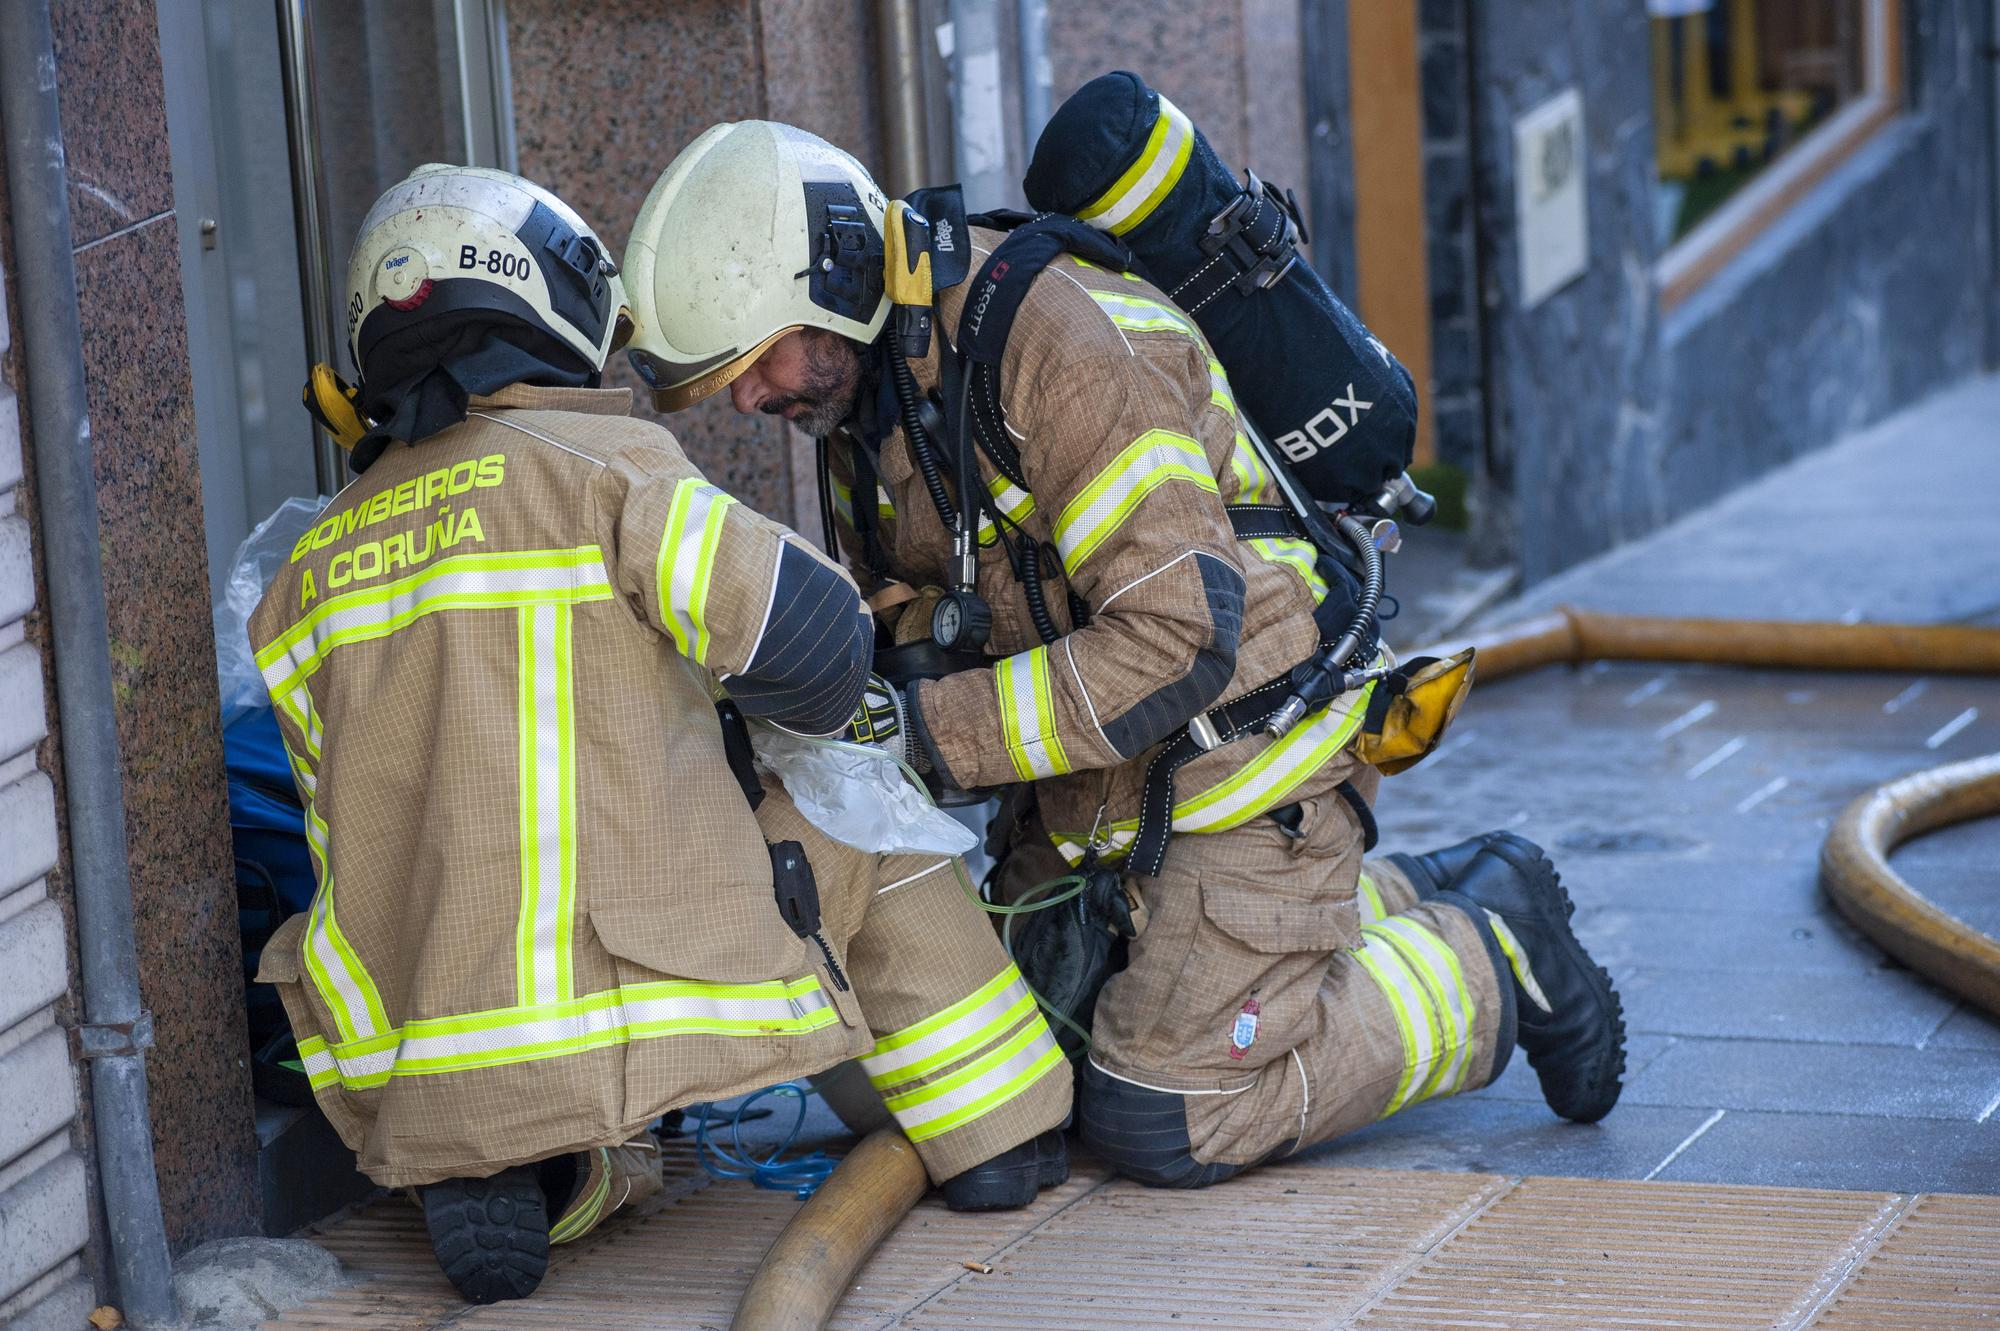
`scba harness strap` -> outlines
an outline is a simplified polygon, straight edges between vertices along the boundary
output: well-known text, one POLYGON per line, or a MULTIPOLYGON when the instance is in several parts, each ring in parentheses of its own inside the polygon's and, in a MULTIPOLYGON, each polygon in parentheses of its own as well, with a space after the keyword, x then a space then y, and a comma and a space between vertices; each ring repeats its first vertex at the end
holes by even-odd
MULTIPOLYGON (((1114 236, 1067 215, 1004 212, 973 215, 967 223, 1009 232, 981 266, 965 298, 954 344, 940 348, 944 385, 946 451, 954 468, 972 468, 968 437, 1011 485, 1030 493, 1019 450, 1007 430, 999 386, 1000 367, 1012 326, 1037 275, 1066 252, 1112 272, 1134 271, 1139 265, 1129 248, 1114 236)), ((1149 764, 1129 868, 1148 877, 1160 871, 1172 832, 1175 775, 1180 767, 1221 744, 1255 732, 1280 710, 1292 686, 1289 671, 1225 705, 1200 714, 1165 743, 1149 764)), ((1353 572, 1339 550, 1326 550, 1307 522, 1283 504, 1226 504, 1234 536, 1241 541, 1282 538, 1312 540, 1330 593, 1314 614, 1322 647, 1333 640, 1357 601, 1353 572)), ((1235 282, 1267 256, 1241 243, 1219 250, 1211 270, 1218 284, 1205 301, 1232 287, 1246 296, 1268 284, 1235 282)), ((976 476, 959 475, 957 488, 971 523, 983 515, 996 524, 1004 520, 976 476)), ((949 209, 953 200, 932 196, 919 204, 935 214, 949 209)), ((862 487, 857 480, 856 514, 860 514, 862 487)), ((939 330, 947 327, 939 310, 934 321, 939 330)))

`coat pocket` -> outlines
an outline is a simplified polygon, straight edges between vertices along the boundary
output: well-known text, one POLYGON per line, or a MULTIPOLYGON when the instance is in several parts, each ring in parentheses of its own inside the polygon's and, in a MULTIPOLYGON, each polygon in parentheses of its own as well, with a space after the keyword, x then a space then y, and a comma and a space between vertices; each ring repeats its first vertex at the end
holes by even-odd
MULTIPOLYGON (((752 983, 811 974, 816 951, 787 928, 777 909, 767 876, 761 880, 713 884, 698 894, 689 894, 674 902, 629 898, 592 901, 587 913, 604 948, 618 961, 667 977, 722 983, 752 983)), ((648 976, 627 976, 620 966, 620 983, 643 982, 648 976)))
POLYGON ((1315 872, 1323 868, 1327 875, 1318 882, 1300 882, 1296 870, 1287 882, 1258 881, 1232 875, 1204 874, 1201 881, 1202 911, 1212 925, 1248 949, 1263 954, 1331 953, 1360 943, 1358 907, 1354 891, 1336 886, 1334 862, 1306 860, 1300 866, 1315 872))

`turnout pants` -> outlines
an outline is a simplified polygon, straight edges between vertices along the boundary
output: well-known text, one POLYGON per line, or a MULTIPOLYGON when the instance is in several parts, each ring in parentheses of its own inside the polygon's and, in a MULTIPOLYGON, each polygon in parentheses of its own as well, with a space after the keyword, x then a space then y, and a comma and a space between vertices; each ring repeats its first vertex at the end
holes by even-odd
MULTIPOLYGON (((1511 1051, 1511 986, 1502 988, 1506 961, 1485 924, 1450 904, 1422 901, 1404 873, 1386 861, 1363 862, 1359 821, 1332 787, 1355 767, 1341 758, 1303 795, 1295 829, 1264 815, 1226 832, 1175 837, 1158 878, 1126 878, 1127 892, 1144 906, 1144 926, 1131 944, 1129 967, 1108 981, 1096 1007, 1090 1060, 1079 1072, 1079 1115, 1085 1144, 1129 1176, 1165 1186, 1198 1186, 1365 1125, 1421 1100, 1477 1088, 1497 1075, 1511 1051)), ((1065 868, 1032 823, 1002 885, 1008 898, 1065 868)))
POLYGON ((829 937, 847 936, 845 969, 872 1043, 858 1064, 894 1119, 915 1146, 933 1182, 942 1182, 1066 1121, 1071 1107, 1072 1074, 1027 988, 983 913, 967 895, 963 866, 954 858, 938 856, 873 856, 841 845, 820 834, 783 798, 766 799, 757 816, 767 839, 802 841, 821 887, 829 937), (859 907, 860 921, 834 918, 836 903, 847 912, 859 907))

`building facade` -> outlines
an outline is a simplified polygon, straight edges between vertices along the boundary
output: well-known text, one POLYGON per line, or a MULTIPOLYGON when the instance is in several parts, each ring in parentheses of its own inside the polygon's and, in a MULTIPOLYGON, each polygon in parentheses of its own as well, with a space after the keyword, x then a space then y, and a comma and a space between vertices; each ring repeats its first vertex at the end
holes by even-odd
MULTIPOLYGON (((259 1103, 252 1090, 211 613, 237 543, 285 497, 330 491, 342 473, 295 404, 309 359, 340 359, 331 319, 354 226, 378 192, 420 162, 443 159, 513 167, 567 197, 616 244, 660 168, 706 124, 745 116, 793 120, 848 146, 892 183, 907 142, 888 95, 914 69, 926 93, 919 157, 935 177, 986 143, 987 181, 1019 179, 1037 108, 1107 68, 1135 68, 1200 123, 1226 162, 1295 188, 1308 203, 1312 260, 1418 374, 1429 406, 1421 452, 1433 475, 1466 489, 1477 554, 1537 578, 1662 523, 1767 468, 1991 363, 1995 317, 1995 3, 1984 0, 1843 0, 1833 35, 1773 28, 1752 1, 1410 0, 1099 0, 610 0, 585 7, 545 0, 288 0, 48 0, 66 167, 109 637, 141 991, 153 1019, 151 1131, 169 1248, 177 1255, 212 1237, 291 1229, 353 1181, 298 1173, 316 1123, 259 1103), (1687 231, 1662 205, 1734 189, 1687 231), (911 3, 921 43, 901 66, 889 33, 911 3), (971 52, 993 54, 999 82, 950 78, 971 52)), ((70 831, 60 733, 24 346, 48 325, 0 294, 0 1161, 0 1326, 72 1327, 93 1302, 115 1302, 87 1076, 82 1075, 70 831)), ((815 529, 810 445, 773 418, 740 419, 713 400, 670 422, 696 460, 742 500, 815 529)), ((15 219, 0 177, 0 293, 19 292, 15 219)))

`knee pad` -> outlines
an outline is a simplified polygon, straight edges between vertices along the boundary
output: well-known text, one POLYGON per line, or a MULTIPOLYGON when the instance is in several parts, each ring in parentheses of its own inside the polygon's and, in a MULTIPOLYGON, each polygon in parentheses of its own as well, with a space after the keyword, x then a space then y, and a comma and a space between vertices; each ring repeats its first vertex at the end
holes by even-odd
POLYGON ((1243 1166, 1199 1162, 1192 1156, 1184 1095, 1144 1087, 1113 1077, 1086 1060, 1081 1069, 1077 1086, 1079 1131, 1084 1146, 1120 1174, 1149 1187, 1198 1189, 1234 1176, 1243 1166))

